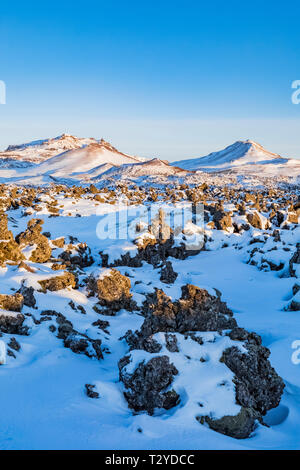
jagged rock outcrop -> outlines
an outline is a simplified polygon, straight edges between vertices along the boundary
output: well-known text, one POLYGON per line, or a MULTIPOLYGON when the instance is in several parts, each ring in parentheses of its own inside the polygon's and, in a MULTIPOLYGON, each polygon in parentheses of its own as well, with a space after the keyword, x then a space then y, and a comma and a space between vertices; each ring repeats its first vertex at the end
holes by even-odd
MULTIPOLYGON (((152 335, 165 331, 165 343, 168 350, 172 353, 179 353, 179 349, 176 335, 169 332, 179 333, 192 337, 195 332, 218 332, 223 335, 228 335, 231 341, 239 341, 239 345, 225 348, 220 359, 234 374, 235 393, 236 403, 241 406, 240 412, 234 416, 224 416, 218 419, 205 415, 196 417, 200 423, 206 423, 213 429, 217 431, 239 439, 249 437, 255 426, 256 420, 263 422, 263 417, 268 410, 278 406, 284 387, 283 381, 272 367, 268 359, 271 351, 262 346, 260 337, 254 333, 250 333, 237 325, 232 312, 220 299, 220 295, 212 296, 204 289, 191 285, 182 286, 182 296, 179 300, 174 302, 162 291, 157 289, 154 294, 148 296, 143 308, 145 319, 139 331, 128 331, 125 337, 131 350, 142 349, 150 353, 160 353, 162 346, 152 335)), ((142 361, 131 374, 126 375, 126 366, 131 360, 130 356, 126 356, 120 362, 120 377, 126 388, 125 396, 130 406, 137 411, 144 410, 151 414, 155 407, 165 408, 163 398, 158 397, 149 380, 145 379, 147 375, 147 364, 151 365, 150 369, 152 380, 160 382, 160 359, 165 357, 164 362, 169 358, 165 356, 157 356, 146 363, 142 361), (152 406, 145 404, 148 399, 152 406), (154 399, 151 394, 155 392, 154 399)), ((177 397, 170 401, 168 406, 175 406, 179 399, 176 390, 172 390, 172 396, 177 397)), ((195 341, 202 345, 202 339, 196 336, 195 341)))
POLYGON ((141 267, 144 261, 156 267, 158 267, 166 263, 167 259, 170 257, 177 259, 183 260, 190 256, 198 254, 203 248, 202 244, 199 248, 192 247, 188 247, 182 242, 179 244, 175 244, 174 234, 173 236, 172 232, 170 238, 164 241, 151 240, 149 243, 145 243, 138 245, 138 252, 135 256, 131 256, 128 252, 124 254, 118 259, 112 262, 107 261, 109 260, 108 255, 100 252, 103 267, 115 267, 120 266, 141 267))
POLYGON ((132 300, 132 294, 130 293, 131 283, 129 277, 122 275, 117 269, 104 269, 97 275, 91 275, 88 280, 87 287, 90 296, 97 296, 100 306, 106 308, 105 313, 109 315, 113 315, 118 311, 123 308, 131 310, 135 307, 135 305, 132 300))
POLYGON ((59 257, 67 266, 83 268, 91 266, 95 262, 91 255, 91 251, 89 247, 84 243, 80 243, 80 244, 72 248, 78 253, 74 254, 68 249, 62 253, 59 257))
POLYGON ((228 229, 232 228, 232 220, 230 215, 228 212, 221 210, 216 210, 218 211, 214 212, 213 219, 214 224, 215 222, 215 227, 219 230, 223 230, 227 231, 228 229))
POLYGON ((4 264, 7 261, 18 262, 25 258, 22 254, 19 246, 14 239, 12 232, 8 230, 7 221, 7 215, 3 213, 0 213, 0 266, 4 264))
POLYGON ((23 283, 22 285, 18 292, 23 296, 24 301, 24 305, 28 307, 34 308, 36 304, 36 300, 34 296, 34 288, 30 286, 31 287, 26 287, 23 283))
POLYGON ((298 243, 296 247, 296 250, 289 262, 289 272, 291 277, 296 277, 296 270, 294 264, 299 265, 300 263, 300 243, 298 243))
POLYGON ((162 267, 161 271, 160 280, 165 283, 167 284, 171 284, 175 282, 178 276, 178 273, 175 272, 173 268, 172 263, 169 261, 167 261, 165 265, 165 266, 162 267))
POLYGON ((52 252, 48 239, 42 233, 42 226, 44 221, 40 219, 31 219, 27 225, 27 229, 23 232, 16 236, 16 240, 19 244, 21 249, 30 246, 35 247, 30 255, 29 260, 38 263, 42 263, 46 262, 50 259, 52 252))
POLYGON ((16 314, 12 314, 12 312, 2 311, 0 309, 0 330, 2 333, 22 335, 27 335, 28 333, 29 328, 26 326, 24 326, 25 317, 24 315, 20 313, 16 314))
POLYGON ((152 337, 156 332, 176 332, 183 333, 195 331, 220 331, 233 328, 237 325, 232 312, 219 297, 210 295, 207 290, 191 285, 182 286, 182 296, 178 301, 174 302, 161 290, 157 289, 154 294, 148 295, 147 300, 144 304, 143 311, 145 318, 144 322, 140 330, 133 333, 130 329, 126 335, 126 339, 131 349, 144 349, 149 352, 158 352, 160 348, 152 337))
POLYGON ((268 410, 277 407, 280 401, 284 386, 283 380, 278 375, 268 360, 270 352, 266 347, 262 346, 262 341, 260 336, 254 333, 249 333, 241 328, 237 328, 228 335, 235 340, 243 340, 247 353, 241 352, 239 348, 235 347, 225 350, 221 359, 235 375, 236 395, 236 399, 237 403, 246 408, 250 408, 263 417, 268 410))
POLYGON ((126 357, 119 361, 120 379, 124 384, 126 390, 124 394, 130 407, 136 411, 147 411, 151 416, 156 408, 160 408, 169 409, 177 405, 179 401, 179 396, 174 390, 170 389, 174 375, 178 374, 176 367, 172 364, 167 356, 160 356, 150 359, 147 363, 143 362, 139 364, 133 373, 127 373, 126 368, 128 361, 126 357))

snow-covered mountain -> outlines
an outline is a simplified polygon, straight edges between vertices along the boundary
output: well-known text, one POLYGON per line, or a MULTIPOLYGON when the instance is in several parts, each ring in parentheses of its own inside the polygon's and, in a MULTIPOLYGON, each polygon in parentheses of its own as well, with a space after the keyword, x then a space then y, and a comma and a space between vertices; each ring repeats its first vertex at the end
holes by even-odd
MULTIPOLYGON (((184 176, 190 172, 174 166, 171 166, 168 161, 157 159, 159 158, 155 158, 148 161, 136 163, 127 164, 117 167, 112 167, 107 171, 101 175, 103 179, 104 178, 109 177, 113 178, 126 179, 137 178, 145 176, 155 177, 160 176, 166 177, 171 176, 184 176)), ((94 175, 96 179, 96 175, 92 174, 94 175)))
POLYGON ((92 181, 96 182, 105 179, 129 179, 143 177, 153 177, 184 176, 190 172, 172 165, 167 161, 154 158, 148 161, 140 157, 129 155, 119 151, 109 143, 102 139, 98 141, 94 139, 83 139, 65 134, 59 137, 42 141, 36 141, 18 146, 10 146, 0 157, 0 175, 8 181, 9 179, 23 183, 38 184, 46 183, 52 180, 66 182, 70 181, 85 182, 92 181), (63 149, 68 149, 62 152, 58 151, 63 149), (51 153, 60 152, 52 156, 51 153), (13 153, 14 156, 7 157, 13 153))
MULTIPOLYGON (((56 138, 43 141, 36 141, 31 143, 13 147, 11 145, 5 153, 0 154, 0 177, 3 177, 8 183, 8 179, 21 181, 25 183, 40 184, 50 180, 69 179, 82 180, 86 181, 98 176, 111 168, 127 165, 141 164, 144 160, 143 158, 129 155, 119 151, 109 143, 102 139, 98 141, 95 139, 83 139, 63 134, 65 135, 56 138), (7 156, 13 152, 14 156, 7 156), (63 148, 68 150, 62 152, 63 148), (55 156, 50 156, 52 152, 55 156)), ((169 171, 173 173, 177 171, 172 166, 169 171)))
POLYGON ((76 149, 94 143, 99 143, 95 138, 79 138, 65 133, 54 138, 50 138, 42 140, 38 140, 18 145, 9 145, 6 150, 0 153, 0 158, 7 158, 30 161, 30 162, 39 163, 54 156, 66 151, 76 149))
POLYGON ((104 141, 100 141, 99 143, 91 143, 81 148, 67 151, 49 159, 37 166, 33 171, 34 174, 44 174, 51 175, 56 177, 69 176, 73 174, 77 174, 97 169, 101 166, 106 164, 115 165, 132 164, 140 162, 140 158, 130 156, 118 151, 108 143, 104 141))
POLYGON ((237 142, 220 151, 212 153, 202 158, 196 158, 169 163, 168 161, 155 158, 148 160, 139 157, 126 154, 118 150, 105 140, 97 140, 93 138, 78 138, 71 135, 64 134, 53 139, 48 139, 10 147, 0 155, 0 181, 5 183, 14 182, 21 184, 46 184, 52 181, 68 184, 77 184, 110 180, 136 180, 141 178, 148 181, 167 182, 169 177, 176 177, 185 178, 186 184, 195 183, 208 177, 207 172, 216 178, 218 173, 224 180, 225 176, 235 179, 240 177, 261 178, 287 178, 295 181, 300 175, 300 160, 289 158, 284 158, 277 154, 268 151, 258 144, 250 140, 237 142))
POLYGON ((194 158, 171 163, 184 169, 197 171, 197 170, 213 172, 215 171, 234 170, 243 172, 247 170, 251 172, 277 173, 283 171, 284 174, 292 172, 294 168, 300 170, 300 161, 295 159, 288 158, 284 158, 277 154, 270 152, 259 144, 250 140, 245 141, 238 141, 222 150, 200 158, 194 158))

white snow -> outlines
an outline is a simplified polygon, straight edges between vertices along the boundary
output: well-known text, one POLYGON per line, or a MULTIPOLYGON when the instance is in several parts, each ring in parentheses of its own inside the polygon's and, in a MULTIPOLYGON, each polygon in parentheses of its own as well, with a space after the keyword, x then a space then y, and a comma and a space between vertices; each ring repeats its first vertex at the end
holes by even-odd
MULTIPOLYGON (((208 289, 211 294, 215 294, 214 288, 219 289, 228 305, 233 310, 239 325, 262 336, 263 342, 271 351, 271 363, 286 382, 286 388, 281 403, 268 417, 271 428, 259 426, 250 439, 239 441, 219 434, 196 422, 195 415, 209 413, 216 418, 223 413, 236 414, 240 408, 235 404, 231 373, 219 360, 221 353, 229 344, 229 338, 215 333, 201 333, 202 346, 176 333, 181 353, 171 353, 166 349, 164 335, 159 333, 156 338, 163 346, 163 354, 167 354, 180 372, 172 386, 181 394, 181 404, 175 409, 149 416, 144 413, 132 415, 123 396, 123 388, 118 377, 118 360, 129 352, 126 342, 120 339, 128 329, 139 329, 144 317, 123 310, 114 317, 101 315, 101 319, 109 321, 108 334, 91 325, 100 317, 93 309, 93 300, 87 297, 84 290, 67 289, 49 293, 36 292, 37 309, 25 308, 39 320, 41 310, 53 309, 64 314, 73 324, 76 330, 102 340, 104 347, 108 347, 111 354, 105 354, 102 361, 95 361, 64 348, 61 340, 49 331, 49 321, 36 326, 28 317, 25 322, 30 328, 30 336, 17 337, 22 347, 15 359, 7 356, 7 363, 0 368, 1 383, 0 400, 7 403, 0 416, 0 445, 2 449, 66 449, 121 449, 162 449, 186 448, 191 449, 299 449, 298 428, 300 417, 300 368, 292 362, 292 343, 299 339, 300 317, 297 313, 284 310, 296 279, 279 277, 277 272, 259 270, 257 266, 246 264, 248 241, 252 236, 261 236, 261 231, 255 229, 244 236, 212 230, 213 238, 220 241, 207 243, 209 250, 183 260, 172 259, 173 268, 179 274, 175 284, 169 286, 160 282, 159 270, 145 263, 142 268, 119 267, 120 273, 130 275, 133 298, 140 304, 155 287, 161 288, 174 300, 179 299, 182 285, 191 283, 208 289), (93 383, 101 397, 97 400, 88 399, 84 392, 84 383, 93 383), (86 314, 82 315, 69 306, 70 300, 85 307, 86 314), (221 249, 225 239, 229 246, 221 249), (234 249, 237 242, 242 249, 234 249), (206 362, 199 362, 202 356, 206 362)), ((97 206, 83 199, 77 201, 76 209, 83 217, 65 217, 71 202, 62 198, 59 202, 66 205, 59 217, 49 219, 47 214, 38 215, 45 221, 43 231, 50 231, 53 239, 75 233, 79 240, 88 243, 96 262, 100 264, 99 249, 104 250, 115 259, 130 246, 137 248, 133 241, 115 240, 99 240, 95 231, 100 218, 118 208, 107 204, 97 206)), ((10 266, 0 269, 1 293, 12 293, 11 288, 18 289, 23 282, 38 289, 38 280, 60 275, 63 271, 52 271, 50 266, 26 262, 36 272, 32 273, 10 266)), ((266 241, 263 256, 267 255, 287 263, 292 253, 284 251, 268 251, 273 243, 266 241)), ((26 227, 28 217, 18 217, 18 211, 14 211, 15 224, 9 224, 15 235, 26 227)), ((283 242, 294 245, 299 238, 299 231, 285 230, 283 242)), ((134 352, 133 356, 138 362, 148 355, 144 352, 134 352)), ((85 276, 95 271, 95 267, 85 268, 85 276)), ((99 267, 98 273, 104 275, 110 271, 99 267)), ((6 335, 2 339, 6 344, 12 335, 6 335)), ((17 314, 2 311, 6 316, 17 314)))

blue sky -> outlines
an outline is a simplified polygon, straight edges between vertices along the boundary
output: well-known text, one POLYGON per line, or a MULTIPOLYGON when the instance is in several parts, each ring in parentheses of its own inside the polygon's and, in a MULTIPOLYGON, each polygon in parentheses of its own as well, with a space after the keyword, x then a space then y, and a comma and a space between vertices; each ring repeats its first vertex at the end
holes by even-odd
POLYGON ((291 83, 300 78, 300 5, 295 2, 221 1, 208 2, 194 1, 96 1, 74 2, 54 0, 50 2, 18 1, 1 5, 0 22, 1 79, 7 83, 7 105, 0 105, 0 146, 56 135, 66 132, 81 136, 104 137, 125 152, 149 156, 158 156, 172 160, 203 155, 230 144, 235 140, 248 138, 256 140, 271 150, 290 156, 300 157, 300 107, 291 103, 291 83))

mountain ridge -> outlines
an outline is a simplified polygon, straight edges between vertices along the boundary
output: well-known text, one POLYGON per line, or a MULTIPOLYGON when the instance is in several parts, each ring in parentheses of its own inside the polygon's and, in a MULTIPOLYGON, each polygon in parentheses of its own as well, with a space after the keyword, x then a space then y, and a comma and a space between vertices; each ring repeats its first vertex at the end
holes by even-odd
POLYGON ((42 184, 50 180, 73 181, 77 184, 81 182, 95 181, 99 182, 108 179, 136 180, 140 178, 160 178, 161 182, 171 177, 183 177, 192 176, 205 178, 206 173, 238 176, 243 175, 292 178, 300 176, 300 160, 288 158, 267 150, 263 146, 252 140, 238 141, 217 152, 213 152, 203 157, 170 162, 158 158, 146 159, 121 152, 110 143, 103 139, 87 138, 79 138, 69 134, 63 134, 54 138, 33 141, 28 143, 8 146, 7 150, 0 154, 0 179, 5 182, 21 181, 25 184, 31 184, 33 180, 42 184))
POLYGON ((195 171, 200 170, 227 169, 240 166, 256 164, 281 163, 286 163, 290 160, 293 161, 297 159, 288 158, 267 150, 261 144, 249 139, 245 141, 239 140, 222 150, 214 152, 202 157, 188 159, 172 162, 172 165, 180 166, 181 168, 195 171))

